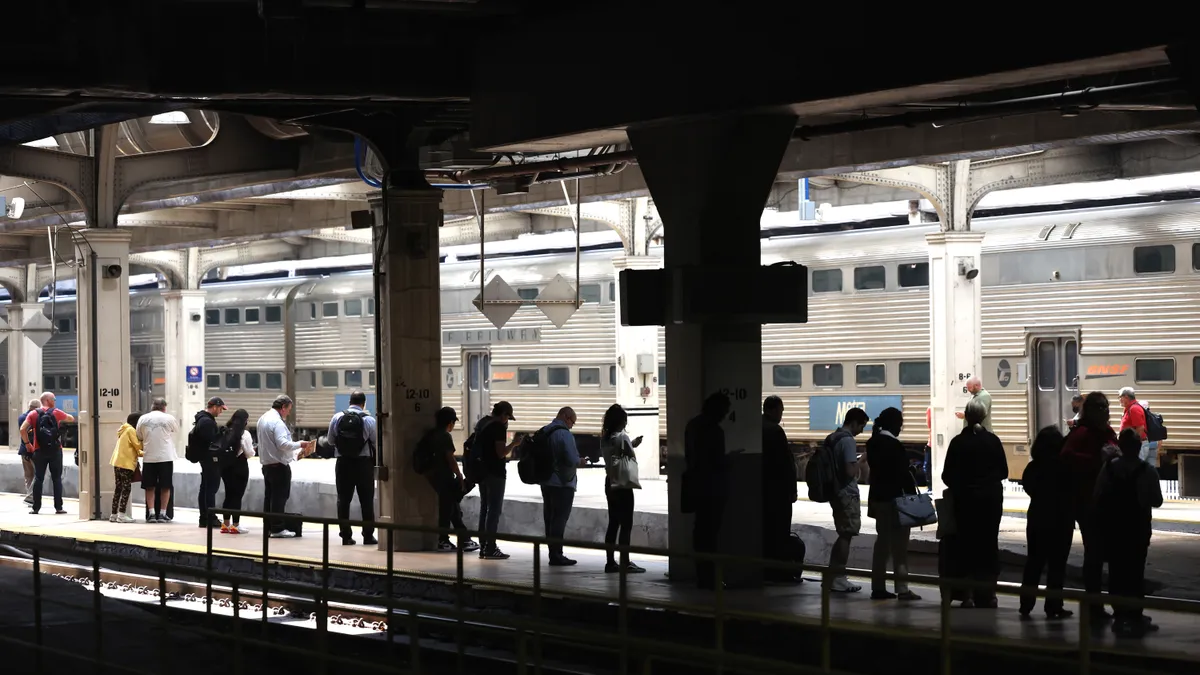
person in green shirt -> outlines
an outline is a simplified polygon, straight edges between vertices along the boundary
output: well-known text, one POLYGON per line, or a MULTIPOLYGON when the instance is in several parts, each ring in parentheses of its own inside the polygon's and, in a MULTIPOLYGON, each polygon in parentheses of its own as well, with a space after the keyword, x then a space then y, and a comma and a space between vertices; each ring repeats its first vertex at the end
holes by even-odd
MULTIPOLYGON (((992 399, 989 392, 984 389, 980 378, 973 376, 967 380, 966 387, 968 392, 983 405, 987 413, 981 424, 988 432, 993 432, 991 411, 992 407, 992 399)), ((964 419, 964 412, 957 412, 956 415, 959 419, 964 419)))

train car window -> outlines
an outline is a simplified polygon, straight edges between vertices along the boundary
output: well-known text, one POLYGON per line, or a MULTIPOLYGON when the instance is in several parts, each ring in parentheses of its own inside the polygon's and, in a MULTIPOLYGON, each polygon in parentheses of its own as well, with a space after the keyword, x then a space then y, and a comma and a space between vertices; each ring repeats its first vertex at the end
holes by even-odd
POLYGON ((59 391, 68 391, 73 390, 72 383, 72 376, 60 376, 58 379, 59 391))
POLYGON ((328 388, 335 388, 339 386, 337 371, 330 370, 321 371, 321 386, 328 388))
POLYGON ((610 282, 608 285, 608 293, 610 302, 615 303, 617 299, 615 282, 610 282))
POLYGON ((931 381, 930 372, 930 363, 927 361, 917 361, 913 362, 900 362, 899 367, 899 383, 903 386, 929 386, 931 381))
POLYGON ((524 305, 533 305, 532 301, 536 299, 538 295, 538 289, 534 288, 519 288, 517 291, 520 299, 524 300, 524 305))
POLYGON ((518 368, 518 384, 521 386, 538 386, 540 383, 540 371, 535 368, 518 368))
POLYGON ((245 389, 254 390, 260 390, 262 387, 262 377, 260 373, 245 373, 245 389))
POLYGON ((581 367, 578 370, 579 385, 584 386, 600 386, 600 369, 597 367, 581 367))
POLYGON ((227 325, 235 325, 239 323, 241 313, 239 308, 228 308, 224 310, 224 323, 227 325))
POLYGON ((842 281, 842 270, 838 269, 830 269, 828 270, 813 270, 812 275, 812 290, 814 293, 835 292, 841 292, 843 288, 842 281))
POLYGON ((246 308, 244 316, 246 324, 258 324, 260 321, 260 316, 261 310, 258 308, 246 308))
POLYGON ((843 369, 841 364, 833 363, 828 363, 824 364, 815 364, 812 369, 813 386, 824 387, 841 387, 843 384, 843 369))
POLYGON ((318 316, 318 307, 316 303, 309 303, 310 313, 310 319, 316 320, 318 316))
POLYGON ((1200 270, 1200 243, 1192 244, 1192 270, 1200 270))
POLYGON ((211 326, 220 325, 220 316, 221 314, 219 309, 206 309, 206 325, 211 326))
POLYGON ((282 373, 265 373, 265 388, 268 390, 281 390, 283 387, 283 382, 282 373))
POLYGON ((5 375, 0 375, 0 391, 7 391, 7 381, 5 375))
POLYGON ((886 274, 884 266, 870 266, 866 267, 859 267, 854 269, 854 288, 857 290, 875 290, 884 289, 886 285, 886 274))
POLYGON ((772 368, 772 382, 774 387, 800 387, 802 383, 801 376, 801 365, 774 365, 772 368))
POLYGON ((1043 341, 1038 343, 1037 352, 1037 376, 1038 388, 1043 391, 1051 391, 1056 388, 1057 378, 1057 347, 1053 341, 1043 341))
POLYGON ((367 316, 375 316, 375 298, 367 298, 367 316))
POLYGON ((337 318, 338 316, 339 306, 337 302, 325 302, 322 306, 322 318, 337 318))
POLYGON ((565 367, 549 367, 547 369, 549 386, 569 386, 569 369, 565 367))
POLYGON ((376 385, 376 371, 371 370, 368 374, 369 387, 374 388, 376 385))
POLYGON ((658 385, 665 388, 667 380, 667 370, 665 365, 660 364, 658 368, 658 385))
POLYGON ((344 373, 345 385, 349 387, 362 387, 362 370, 345 370, 344 373))
POLYGON ((57 322, 58 332, 63 333, 67 333, 71 332, 71 319, 59 319, 57 322))
POLYGON ((265 323, 281 323, 282 317, 282 308, 279 306, 267 306, 265 309, 265 323))
POLYGON ((241 376, 237 373, 224 373, 224 389, 231 390, 236 390, 241 388, 241 376))
POLYGON ((1175 360, 1171 358, 1162 358, 1160 359, 1135 359, 1135 379, 1137 383, 1175 383, 1175 360))
POLYGON ((579 295, 581 303, 601 303, 601 287, 597 284, 585 284, 580 286, 579 295))
POLYGON ((923 287, 929 285, 929 264, 925 262, 920 263, 902 264, 898 266, 898 283, 900 287, 923 287))
POLYGON ((1200 357, 1193 357, 1193 384, 1200 384, 1200 357))
POLYGON ((345 316, 362 316, 362 299, 346 299, 344 303, 345 316))
POLYGON ((317 389, 317 374, 315 370, 310 373, 310 385, 309 385, 311 389, 317 389))
POLYGON ((55 390, 57 381, 56 376, 52 375, 44 375, 43 378, 43 391, 51 391, 55 390))
POLYGON ((1175 259, 1175 250, 1173 245, 1159 245, 1155 246, 1134 247, 1134 270, 1136 274, 1167 273, 1174 272, 1176 268, 1175 259))
POLYGON ((1079 380, 1078 371, 1078 353, 1076 340, 1069 340, 1064 343, 1064 368, 1065 382, 1066 386, 1074 389, 1078 389, 1079 380))
POLYGON ((616 386, 617 372, 617 366, 611 365, 609 368, 609 378, 610 386, 616 386))
POLYGON ((206 387, 210 389, 220 389, 221 377, 219 373, 209 373, 206 377, 206 387))
POLYGON ((861 386, 880 386, 886 384, 886 369, 884 364, 856 364, 855 369, 856 385, 861 386))

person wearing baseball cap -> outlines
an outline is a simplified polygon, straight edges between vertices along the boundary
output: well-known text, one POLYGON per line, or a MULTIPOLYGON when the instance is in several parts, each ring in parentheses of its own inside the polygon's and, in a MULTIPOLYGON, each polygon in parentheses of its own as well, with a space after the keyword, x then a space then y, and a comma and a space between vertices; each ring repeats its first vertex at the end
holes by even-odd
POLYGON ((438 496, 439 504, 438 527, 447 531, 439 534, 438 552, 456 552, 460 546, 465 553, 479 550, 479 544, 464 535, 467 530, 460 505, 462 498, 472 486, 468 485, 454 456, 455 448, 451 433, 459 420, 455 410, 450 407, 443 407, 435 413, 433 426, 420 441, 415 452, 421 457, 422 472, 438 496), (458 532, 458 546, 451 541, 449 531, 451 527, 458 532))
POLYGON ((507 478, 506 465, 509 455, 523 441, 523 434, 515 434, 511 442, 506 442, 510 420, 515 420, 512 405, 505 400, 494 404, 492 414, 480 420, 476 428, 471 461, 478 461, 477 469, 480 492, 480 516, 479 529, 482 541, 479 555, 481 559, 502 560, 511 557, 501 551, 496 544, 496 535, 502 511, 507 478))
POLYGON ((215 419, 228 409, 223 400, 215 396, 209 399, 205 409, 196 413, 194 419, 194 427, 189 437, 187 458, 192 461, 198 461, 201 469, 201 478, 198 499, 200 513, 199 518, 199 528, 221 528, 222 522, 208 510, 215 508, 216 496, 221 484, 221 476, 219 458, 207 451, 220 436, 220 426, 215 419))

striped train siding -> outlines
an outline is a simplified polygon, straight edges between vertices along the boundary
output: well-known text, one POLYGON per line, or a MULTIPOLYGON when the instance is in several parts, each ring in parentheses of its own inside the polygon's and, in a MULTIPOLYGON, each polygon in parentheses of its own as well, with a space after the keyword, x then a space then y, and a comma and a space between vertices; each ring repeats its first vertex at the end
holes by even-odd
MULTIPOLYGON (((4 381, 5 386, 0 386, 0 410, 9 410, 8 367, 8 345, 4 343, 0 345, 0 373, 3 373, 4 381)), ((18 414, 24 410, 24 404, 20 401, 13 401, 14 411, 18 414)), ((5 425, 9 422, 6 414, 2 420, 5 425)), ((7 321, 7 311, 5 310, 2 317, 7 321)), ((9 439, 5 438, 3 442, 7 443, 9 439)))
POLYGON ((220 396, 230 410, 245 409, 249 414, 250 427, 255 426, 258 417, 268 409, 273 401, 284 390, 253 390, 241 389, 234 391, 225 390, 223 377, 226 372, 240 372, 244 378, 241 385, 245 386, 244 374, 248 372, 284 372, 283 324, 259 324, 234 327, 218 326, 207 326, 205 336, 205 373, 222 375, 222 386, 218 388, 206 387, 206 395, 211 396, 220 396))
MULTIPOLYGON (((364 386, 368 379, 367 373, 375 368, 374 357, 374 317, 340 317, 339 318, 301 321, 295 325, 295 371, 300 373, 296 389, 296 424, 304 428, 326 425, 334 411, 335 393, 348 393, 348 387, 311 389, 306 371, 319 370, 336 370, 341 378, 344 370, 362 370, 364 386)), ((283 343, 281 331, 279 345, 283 343)))

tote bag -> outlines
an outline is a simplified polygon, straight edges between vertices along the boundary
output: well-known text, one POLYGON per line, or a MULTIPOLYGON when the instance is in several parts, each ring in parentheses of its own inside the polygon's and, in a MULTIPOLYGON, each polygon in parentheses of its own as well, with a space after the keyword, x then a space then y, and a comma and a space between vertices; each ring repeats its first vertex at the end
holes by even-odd
POLYGON ((897 512, 900 526, 908 528, 936 524, 938 519, 931 495, 919 491, 916 486, 914 478, 914 494, 905 494, 894 499, 895 508, 897 512))
POLYGON ((633 448, 626 442, 623 447, 621 455, 615 459, 615 469, 613 479, 613 487, 627 489, 641 489, 638 474, 638 466, 633 448))

